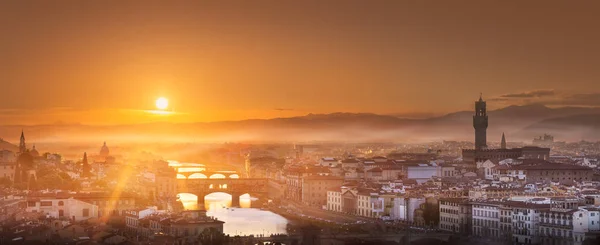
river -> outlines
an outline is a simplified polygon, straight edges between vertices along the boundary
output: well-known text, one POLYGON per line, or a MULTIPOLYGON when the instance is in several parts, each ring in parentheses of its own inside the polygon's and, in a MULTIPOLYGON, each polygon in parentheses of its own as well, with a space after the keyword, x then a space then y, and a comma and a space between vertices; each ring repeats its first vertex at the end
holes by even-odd
MULTIPOLYGON (((253 204, 259 203, 258 199, 252 198, 246 194, 240 197, 240 208, 231 208, 231 195, 224 193, 213 193, 205 197, 205 207, 208 216, 212 216, 220 220, 225 222, 223 229, 225 234, 232 236, 239 235, 263 235, 267 236, 273 234, 286 234, 286 227, 288 223, 287 219, 275 213, 257 208, 252 208, 253 204)), ((180 194, 180 199, 183 204, 185 209, 192 210, 197 210, 197 199, 195 195, 187 194, 180 194)))

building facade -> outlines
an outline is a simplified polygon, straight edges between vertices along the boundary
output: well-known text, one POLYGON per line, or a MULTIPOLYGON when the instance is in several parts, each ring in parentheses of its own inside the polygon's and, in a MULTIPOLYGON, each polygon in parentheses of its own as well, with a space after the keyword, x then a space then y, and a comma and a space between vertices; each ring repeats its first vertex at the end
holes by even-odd
POLYGON ((327 205, 327 191, 333 188, 339 188, 343 183, 344 179, 339 177, 333 176, 320 176, 304 176, 301 180, 302 203, 313 206, 318 207, 322 207, 327 205))
POLYGON ((472 204, 472 235, 479 237, 488 237, 497 239, 503 237, 500 227, 500 213, 501 203, 495 202, 476 202, 472 204))
POLYGON ((472 204, 470 204, 468 198, 443 198, 439 200, 439 210, 440 216, 439 229, 445 231, 463 234, 470 234, 472 229, 472 204))
POLYGON ((390 215, 392 220, 398 220, 411 222, 415 222, 415 212, 420 206, 426 202, 425 198, 421 197, 397 197, 392 199, 392 209, 390 215))
POLYGON ((487 160, 491 160, 497 162, 502 160, 511 158, 512 159, 524 158, 527 159, 537 159, 548 160, 550 157, 550 148, 544 148, 532 146, 527 146, 521 148, 499 149, 463 149, 462 152, 463 161, 470 164, 474 164, 477 162, 483 162, 487 160))
POLYGON ((523 170, 525 173, 527 183, 557 182, 561 184, 571 184, 575 181, 579 182, 592 180, 594 174, 591 168, 575 165, 552 163, 545 161, 534 165, 520 165, 515 167, 516 170, 523 170))
POLYGON ((82 221, 98 217, 98 206, 93 204, 72 198, 53 198, 55 197, 37 198, 28 198, 26 210, 28 212, 37 212, 52 218, 61 219, 59 218, 68 219, 74 221, 82 221))

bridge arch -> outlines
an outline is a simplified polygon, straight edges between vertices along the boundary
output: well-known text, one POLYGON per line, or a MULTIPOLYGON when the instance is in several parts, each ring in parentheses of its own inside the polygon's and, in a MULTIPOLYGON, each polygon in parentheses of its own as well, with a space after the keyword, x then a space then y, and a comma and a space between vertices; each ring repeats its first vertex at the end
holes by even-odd
MULTIPOLYGON (((234 179, 229 178, 221 179, 191 179, 181 179, 177 181, 176 188, 177 193, 191 193, 203 197, 209 194, 217 192, 223 192, 232 195, 232 206, 236 207, 251 202, 249 198, 242 194, 250 194, 251 198, 260 197, 261 201, 267 201, 262 197, 266 197, 268 184, 266 179, 244 179, 246 178, 234 179), (240 199, 240 194, 243 197, 240 199)), ((199 198, 198 203, 204 202, 203 198, 199 198)), ((205 173, 203 174, 207 175, 209 174, 205 173)))
POLYGON ((190 193, 181 193, 177 194, 177 199, 183 206, 185 210, 191 210, 198 209, 199 198, 197 195, 190 193))
POLYGON ((201 173, 194 173, 189 176, 188 175, 188 179, 207 179, 207 176, 201 173))
POLYGON ((232 174, 228 176, 230 177, 228 178, 234 179, 238 179, 241 177, 237 174, 232 174))
POLYGON ((249 207, 249 202, 247 206, 244 201, 244 205, 240 205, 240 200, 247 200, 239 197, 239 195, 233 195, 229 193, 217 190, 213 192, 207 193, 198 194, 188 193, 181 193, 177 194, 177 200, 181 202, 185 210, 195 210, 202 209, 209 210, 207 209, 216 210, 221 208, 236 207, 249 207))
POLYGON ((242 208, 250 208, 252 207, 251 202, 252 204, 252 198, 250 194, 248 193, 246 193, 239 196, 239 206, 242 208))
POLYGON ((187 179, 187 177, 185 175, 178 173, 176 177, 178 179, 187 179))
POLYGON ((250 194, 246 193, 241 195, 237 193, 233 192, 229 192, 226 190, 216 190, 212 192, 202 193, 203 197, 198 195, 198 205, 204 205, 208 209, 214 209, 230 207, 251 208, 252 200, 250 194), (204 203, 201 202, 204 201, 204 203))
POLYGON ((216 173, 211 175, 210 175, 209 179, 225 179, 226 177, 226 176, 220 173, 216 173))

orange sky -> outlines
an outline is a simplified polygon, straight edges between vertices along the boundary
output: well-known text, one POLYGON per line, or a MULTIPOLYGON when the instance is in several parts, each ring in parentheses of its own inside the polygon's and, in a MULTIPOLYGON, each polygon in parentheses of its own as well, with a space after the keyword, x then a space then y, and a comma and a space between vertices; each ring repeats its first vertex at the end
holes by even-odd
POLYGON ((505 95, 552 89, 568 96, 591 94, 591 101, 597 101, 600 60, 600 4, 596 1, 569 2, 563 1, 497 1, 493 4, 476 1, 357 1, 347 0, 317 1, 184 1, 25 1, 0 1, 0 82, 2 87, 0 124, 38 124, 58 122, 101 124, 134 123, 162 120, 171 121, 212 121, 295 116, 309 113, 350 112, 396 113, 442 113, 470 109, 480 91, 493 100, 491 106, 531 102, 525 97, 501 97, 505 95), (153 109, 154 100, 161 96, 169 98, 174 115, 159 116, 141 111, 153 109))

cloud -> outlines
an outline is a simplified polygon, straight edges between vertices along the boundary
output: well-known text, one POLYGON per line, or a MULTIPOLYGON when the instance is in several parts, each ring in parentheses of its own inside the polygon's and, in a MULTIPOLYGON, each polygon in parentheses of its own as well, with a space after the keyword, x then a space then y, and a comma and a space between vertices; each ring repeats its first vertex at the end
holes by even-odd
POLYGON ((546 104, 552 105, 575 106, 600 106, 600 93, 587 93, 583 94, 576 94, 566 95, 556 100, 546 102, 546 104))
POLYGON ((294 111, 294 109, 290 108, 274 108, 274 110, 279 111, 294 111))
POLYGON ((502 102, 510 100, 506 98, 489 98, 491 99, 487 99, 488 101, 497 102, 502 102))
POLYGON ((554 90, 534 90, 532 91, 518 93, 514 93, 506 94, 499 96, 502 98, 531 98, 548 97, 556 95, 554 90))
POLYGON ((488 100, 508 104, 517 105, 540 104, 550 106, 573 106, 596 107, 600 107, 600 92, 588 93, 575 93, 557 92, 553 90, 536 90, 532 91, 519 93, 505 94, 497 97, 491 98, 488 100))

